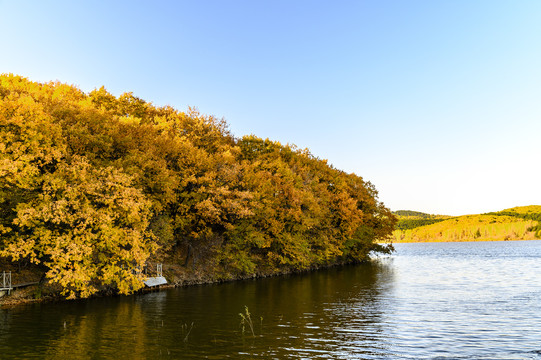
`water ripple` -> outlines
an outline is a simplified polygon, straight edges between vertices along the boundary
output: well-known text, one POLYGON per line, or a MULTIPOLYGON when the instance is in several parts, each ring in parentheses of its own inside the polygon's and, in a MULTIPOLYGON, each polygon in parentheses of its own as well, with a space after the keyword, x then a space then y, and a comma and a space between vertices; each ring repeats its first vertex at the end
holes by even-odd
POLYGON ((60 304, 44 304, 16 309, 0 309, 0 353, 2 358, 47 359, 118 359, 175 358, 243 359, 386 359, 429 360, 472 359, 477 360, 500 359, 541 360, 541 241, 524 242, 427 244, 396 244, 397 253, 389 257, 383 257, 371 264, 333 269, 297 276, 233 283, 216 286, 185 288, 133 297, 110 298, 60 304), (239 315, 247 305, 252 315, 254 335, 246 323, 242 330, 239 315))

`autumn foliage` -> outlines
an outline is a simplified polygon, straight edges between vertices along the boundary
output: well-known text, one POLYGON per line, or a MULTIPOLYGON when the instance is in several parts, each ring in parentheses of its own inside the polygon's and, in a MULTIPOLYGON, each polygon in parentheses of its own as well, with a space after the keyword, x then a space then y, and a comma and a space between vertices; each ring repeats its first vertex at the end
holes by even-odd
POLYGON ((61 285, 67 297, 87 297, 107 287, 125 295, 141 288, 143 276, 140 270, 149 259, 172 260, 174 254, 182 254, 181 266, 191 267, 202 263, 220 279, 269 274, 367 260, 369 252, 389 252, 391 245, 382 245, 392 232, 396 219, 378 199, 375 187, 358 176, 341 172, 304 150, 251 136, 236 138, 230 134, 225 121, 193 111, 182 112, 169 107, 157 107, 128 93, 115 97, 102 88, 86 93, 75 87, 55 82, 40 84, 15 75, 1 75, 0 81, 0 255, 13 261, 26 260, 43 267, 50 281, 61 285))

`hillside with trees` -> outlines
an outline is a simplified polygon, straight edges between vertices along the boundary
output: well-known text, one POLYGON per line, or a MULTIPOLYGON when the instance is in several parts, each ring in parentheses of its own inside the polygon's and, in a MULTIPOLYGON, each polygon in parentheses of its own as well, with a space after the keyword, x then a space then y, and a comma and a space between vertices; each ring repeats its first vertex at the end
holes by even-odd
POLYGON ((449 217, 424 214, 420 215, 409 214, 404 217, 399 215, 397 228, 393 233, 393 242, 427 242, 450 241, 489 241, 512 240, 524 240, 541 239, 541 206, 524 206, 486 214, 449 217), (423 222, 436 220, 430 224, 423 222))
POLYGON ((39 83, 11 74, 0 77, 0 263, 19 269, 30 268, 44 275, 47 282, 57 286, 69 298, 87 297, 102 291, 128 294, 140 289, 145 276, 140 269, 154 262, 164 263, 164 270, 179 281, 196 276, 213 281, 278 274, 340 264, 367 261, 371 252, 388 253, 393 246, 385 243, 395 227, 396 218, 379 200, 375 187, 358 176, 334 168, 308 151, 251 135, 237 138, 230 133, 224 120, 202 114, 192 109, 185 113, 168 106, 158 107, 127 92, 117 97, 102 88, 86 93, 76 87, 56 82, 39 83))
POLYGON ((423 226, 432 224, 443 221, 450 218, 450 216, 442 215, 437 215, 429 214, 421 212, 408 210, 400 210, 392 212, 398 218, 397 227, 398 230, 405 230, 412 229, 423 226))

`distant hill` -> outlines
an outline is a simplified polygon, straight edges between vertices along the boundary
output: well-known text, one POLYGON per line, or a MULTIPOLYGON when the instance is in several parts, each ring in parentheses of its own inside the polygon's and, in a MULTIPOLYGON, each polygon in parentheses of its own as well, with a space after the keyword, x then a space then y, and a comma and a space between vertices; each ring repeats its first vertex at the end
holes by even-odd
POLYGON ((406 210, 399 210, 397 211, 393 211, 393 215, 394 214, 401 217, 414 217, 418 218, 423 219, 433 218, 435 215, 425 213, 416 211, 406 210))
POLYGON ((426 214, 421 212, 402 210, 393 213, 399 218, 397 228, 393 233, 393 242, 422 242, 455 241, 484 241, 507 240, 528 240, 541 238, 541 206, 536 205, 511 208, 495 212, 476 215, 468 215, 455 217, 426 214))
POLYGON ((488 213, 485 215, 504 215, 518 217, 528 219, 536 219, 540 221, 539 216, 541 213, 541 205, 531 205, 529 206, 516 207, 512 208, 503 210, 498 212, 488 213))

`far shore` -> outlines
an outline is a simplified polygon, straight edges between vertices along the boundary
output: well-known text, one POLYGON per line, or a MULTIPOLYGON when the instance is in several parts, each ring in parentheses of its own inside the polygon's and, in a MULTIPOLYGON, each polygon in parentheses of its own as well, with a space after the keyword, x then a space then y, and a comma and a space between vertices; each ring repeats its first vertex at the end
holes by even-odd
POLYGON ((446 240, 440 240, 436 239, 428 241, 393 241, 393 244, 406 243, 426 243, 443 242, 447 243, 458 242, 493 242, 514 241, 532 241, 541 240, 541 239, 522 239, 518 238, 520 239, 467 239, 450 241, 446 240))

